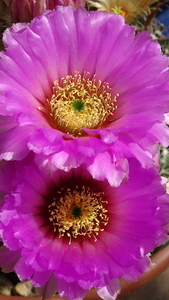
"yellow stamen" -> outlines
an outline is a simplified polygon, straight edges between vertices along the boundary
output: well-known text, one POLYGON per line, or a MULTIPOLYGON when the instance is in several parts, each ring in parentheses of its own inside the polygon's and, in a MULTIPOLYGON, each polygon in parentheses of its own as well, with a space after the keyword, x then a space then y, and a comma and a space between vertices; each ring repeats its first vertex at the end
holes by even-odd
POLYGON ((96 128, 100 128, 110 115, 113 115, 114 110, 118 107, 114 104, 118 95, 116 95, 113 99, 111 93, 111 89, 108 83, 103 83, 99 80, 96 80, 96 76, 89 80, 89 73, 84 73, 83 77, 77 71, 74 76, 68 75, 64 78, 59 81, 55 80, 54 85, 53 94, 50 100, 48 100, 49 108, 50 115, 51 115, 57 128, 63 132, 74 135, 74 136, 85 135, 83 128, 93 129, 96 128))
POLYGON ((62 188, 59 192, 56 193, 56 197, 53 198, 53 203, 47 207, 50 214, 49 220, 53 223, 54 232, 58 231, 59 237, 66 236, 69 238, 69 243, 71 243, 72 238, 77 238, 81 236, 85 236, 94 237, 95 242, 97 240, 97 236, 99 232, 104 230, 104 226, 108 223, 107 211, 104 206, 107 202, 103 200, 103 192, 93 192, 89 187, 81 186, 83 187, 76 186, 73 190, 69 189, 62 188))

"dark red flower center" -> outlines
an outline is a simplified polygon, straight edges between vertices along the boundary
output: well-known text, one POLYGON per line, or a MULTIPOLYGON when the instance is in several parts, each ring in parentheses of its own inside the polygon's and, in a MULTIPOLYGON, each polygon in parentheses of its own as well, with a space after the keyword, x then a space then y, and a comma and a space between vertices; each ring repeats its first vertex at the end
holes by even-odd
POLYGON ((53 231, 60 237, 68 237, 70 244, 73 238, 79 238, 83 236, 93 237, 96 241, 98 235, 100 231, 103 231, 105 226, 108 222, 108 210, 106 209, 107 201, 104 200, 104 192, 97 192, 92 190, 92 188, 84 185, 77 185, 72 188, 67 187, 63 187, 56 191, 55 192, 54 196, 52 196, 52 203, 48 207, 49 216, 49 220, 53 226, 53 231))

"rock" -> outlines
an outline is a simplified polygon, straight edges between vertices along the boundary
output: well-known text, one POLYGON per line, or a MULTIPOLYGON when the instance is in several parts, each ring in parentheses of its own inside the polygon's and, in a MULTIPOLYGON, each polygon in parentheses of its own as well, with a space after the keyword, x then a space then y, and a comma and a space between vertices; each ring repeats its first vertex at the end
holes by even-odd
POLYGON ((26 282, 21 282, 17 283, 13 289, 13 293, 14 295, 18 295, 27 297, 36 296, 35 288, 33 286, 29 281, 24 281, 26 282))
POLYGON ((13 284, 5 275, 4 273, 0 273, 0 294, 9 296, 10 294, 11 296, 12 289, 14 285, 13 284))

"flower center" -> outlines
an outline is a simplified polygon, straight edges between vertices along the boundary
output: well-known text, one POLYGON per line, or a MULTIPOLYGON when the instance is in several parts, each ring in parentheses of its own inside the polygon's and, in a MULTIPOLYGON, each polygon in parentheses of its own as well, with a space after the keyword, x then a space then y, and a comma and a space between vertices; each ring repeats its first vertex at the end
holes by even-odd
POLYGON ((80 99, 75 99, 72 103, 72 107, 74 110, 75 111, 81 112, 82 111, 85 109, 85 102, 80 99))
POLYGON ((77 136, 85 135, 83 128, 93 129, 101 127, 106 120, 109 116, 113 115, 114 110, 118 107, 113 103, 116 102, 117 94, 113 99, 111 93, 111 89, 108 83, 103 83, 99 80, 96 80, 95 76, 91 79, 89 79, 89 73, 84 73, 83 77, 77 71, 74 76, 68 75, 64 78, 59 81, 56 80, 54 83, 53 94, 50 100, 48 101, 49 105, 49 112, 54 122, 56 128, 60 130, 65 133, 70 134, 77 136))
POLYGON ((53 198, 53 202, 48 206, 49 216, 49 221, 53 224, 54 232, 58 232, 59 237, 66 236, 69 238, 69 245, 73 238, 78 238, 81 236, 85 236, 94 237, 95 242, 97 240, 97 236, 99 232, 104 230, 104 226, 108 223, 107 211, 104 206, 107 202, 103 200, 103 192, 93 192, 89 187, 83 186, 81 187, 77 186, 73 189, 65 188, 61 188, 56 194, 53 198))
POLYGON ((82 208, 78 206, 74 206, 72 209, 71 213, 74 219, 75 217, 75 219, 78 218, 79 218, 79 220, 82 215, 82 208))
POLYGON ((111 7, 112 12, 116 14, 121 15, 124 17, 126 14, 127 13, 123 10, 121 9, 123 8, 115 5, 112 9, 111 7))

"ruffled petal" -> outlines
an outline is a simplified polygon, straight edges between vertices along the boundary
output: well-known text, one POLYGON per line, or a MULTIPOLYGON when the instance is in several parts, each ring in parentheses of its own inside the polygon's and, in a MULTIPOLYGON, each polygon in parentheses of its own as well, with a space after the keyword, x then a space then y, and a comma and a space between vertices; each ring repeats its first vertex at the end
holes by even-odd
POLYGON ((107 300, 114 300, 118 297, 117 296, 120 292, 120 285, 118 279, 109 280, 108 278, 108 285, 100 288, 97 288, 96 290, 98 294, 102 299, 107 300))
POLYGON ((8 272, 12 272, 14 271, 14 267, 18 260, 19 260, 20 256, 20 252, 18 251, 12 251, 12 252, 7 248, 5 246, 1 246, 0 249, 0 264, 3 272, 8 273, 8 272))
POLYGON ((128 164, 127 160, 123 159, 119 160, 120 161, 113 162, 110 153, 106 152, 98 154, 93 160, 93 163, 89 165, 88 169, 91 174, 95 179, 100 180, 104 180, 106 177, 109 183, 109 184, 116 187, 120 185, 121 181, 127 176, 128 172, 128 164))
POLYGON ((87 294, 87 290, 85 290, 78 286, 77 283, 74 282, 68 283, 63 280, 59 279, 57 281, 57 286, 58 292, 60 296, 60 297, 64 298, 64 297, 68 299, 69 300, 73 300, 71 299, 78 300, 82 300, 85 296, 87 294))
POLYGON ((57 291, 57 281, 55 276, 53 275, 55 274, 51 274, 51 275, 48 281, 45 285, 41 287, 37 287, 36 290, 40 296, 41 295, 42 295, 44 300, 46 300, 53 296, 57 291))

